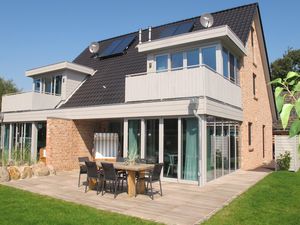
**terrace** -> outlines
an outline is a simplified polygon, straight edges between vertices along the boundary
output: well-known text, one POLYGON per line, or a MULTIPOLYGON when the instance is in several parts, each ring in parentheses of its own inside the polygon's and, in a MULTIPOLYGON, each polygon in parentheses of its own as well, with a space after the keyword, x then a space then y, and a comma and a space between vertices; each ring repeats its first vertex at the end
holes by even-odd
MULTIPOLYGON (((167 224, 195 224, 204 221, 220 209, 257 182, 266 176, 270 172, 267 170, 245 171, 239 170, 230 174, 208 183, 201 188, 193 185, 170 182, 163 182, 163 197, 155 193, 154 200, 151 200, 149 196, 145 195, 139 195, 135 198, 129 198, 125 192, 119 194, 115 200, 112 194, 108 193, 103 196, 96 195, 95 191, 90 191, 84 194, 84 186, 77 187, 78 171, 66 172, 60 172, 57 176, 41 177, 33 179, 13 181, 2 184, 14 187, 52 197, 93 207, 95 208, 150 220, 167 224)), ((158 187, 154 186, 156 191, 158 187)))

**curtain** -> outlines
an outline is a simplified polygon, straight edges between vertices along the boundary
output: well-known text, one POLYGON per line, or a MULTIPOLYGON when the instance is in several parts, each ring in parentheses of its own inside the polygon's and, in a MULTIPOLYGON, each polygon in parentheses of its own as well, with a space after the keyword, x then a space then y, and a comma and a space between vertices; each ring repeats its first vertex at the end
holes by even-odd
POLYGON ((138 147, 138 139, 139 121, 137 120, 130 120, 132 121, 128 121, 128 153, 131 154, 139 154, 138 147))
POLYGON ((185 145, 185 160, 184 175, 184 179, 187 180, 197 180, 198 178, 198 146, 199 148, 198 142, 199 138, 198 137, 198 123, 197 119, 191 118, 187 119, 186 120, 186 130, 185 134, 186 138, 185 145))

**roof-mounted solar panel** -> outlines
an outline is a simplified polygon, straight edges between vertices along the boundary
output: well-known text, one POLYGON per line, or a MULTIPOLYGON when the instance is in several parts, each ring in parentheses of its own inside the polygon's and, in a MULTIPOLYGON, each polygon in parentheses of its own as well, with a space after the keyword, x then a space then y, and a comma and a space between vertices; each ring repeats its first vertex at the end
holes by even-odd
POLYGON ((160 38, 162 38, 176 35, 189 32, 191 31, 194 25, 194 23, 192 20, 191 22, 187 22, 180 24, 171 26, 166 28, 160 32, 160 38))
POLYGON ((130 45, 134 40, 136 36, 137 35, 131 35, 129 36, 123 37, 118 39, 114 41, 102 51, 99 55, 99 57, 103 58, 115 55, 123 54, 124 52, 130 45))

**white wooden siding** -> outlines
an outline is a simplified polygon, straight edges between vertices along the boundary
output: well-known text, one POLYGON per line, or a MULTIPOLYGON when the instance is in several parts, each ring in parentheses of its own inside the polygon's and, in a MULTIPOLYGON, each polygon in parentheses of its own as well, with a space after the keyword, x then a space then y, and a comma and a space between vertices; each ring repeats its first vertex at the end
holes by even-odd
POLYGON ((31 110, 37 110, 52 109, 60 102, 61 98, 60 96, 57 96, 49 94, 40 93, 34 92, 26 92, 24 93, 8 95, 2 97, 2 112, 22 111, 31 110))
POLYGON ((125 102, 165 99, 200 96, 205 96, 236 107, 242 108, 241 92, 241 88, 205 66, 196 68, 179 70, 175 71, 171 71, 135 76, 130 76, 126 77, 125 86, 125 102))
POLYGON ((300 166, 300 155, 298 152, 299 138, 297 137, 289 138, 289 136, 285 135, 275 135, 275 156, 276 160, 278 158, 280 154, 284 154, 286 151, 290 152, 291 156, 291 159, 292 157, 289 171, 298 171, 298 170, 300 166))

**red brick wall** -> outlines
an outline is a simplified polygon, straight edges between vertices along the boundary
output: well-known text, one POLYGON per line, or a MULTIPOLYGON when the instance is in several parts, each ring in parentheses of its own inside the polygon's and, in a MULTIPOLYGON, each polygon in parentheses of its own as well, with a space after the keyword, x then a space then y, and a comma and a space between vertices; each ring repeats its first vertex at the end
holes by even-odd
POLYGON ((258 41, 264 41, 257 38, 256 33, 256 28, 253 22, 254 34, 254 49, 251 48, 251 38, 250 33, 247 43, 247 56, 244 57, 243 65, 240 72, 241 87, 242 91, 243 115, 244 118, 241 127, 241 167, 244 169, 253 169, 264 164, 268 164, 272 159, 272 116, 269 101, 273 101, 268 98, 267 87, 267 80, 266 82, 262 61, 261 54, 258 41), (251 146, 248 145, 248 122, 252 122, 252 142, 251 146), (262 128, 265 124, 265 158, 263 158, 263 151, 262 128), (253 73, 256 74, 256 98, 254 98, 252 85, 253 79, 253 73), (255 56, 255 66, 253 63, 253 53, 255 56))

